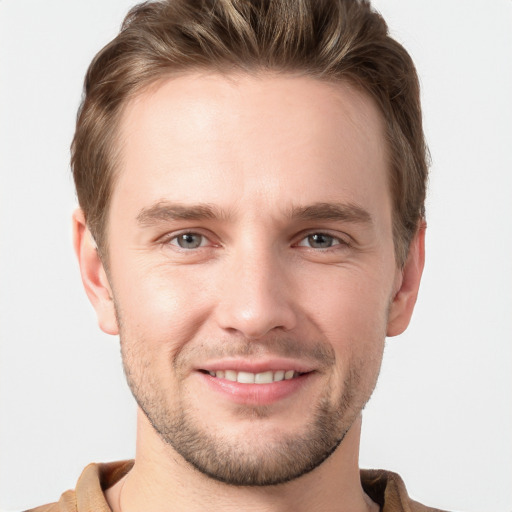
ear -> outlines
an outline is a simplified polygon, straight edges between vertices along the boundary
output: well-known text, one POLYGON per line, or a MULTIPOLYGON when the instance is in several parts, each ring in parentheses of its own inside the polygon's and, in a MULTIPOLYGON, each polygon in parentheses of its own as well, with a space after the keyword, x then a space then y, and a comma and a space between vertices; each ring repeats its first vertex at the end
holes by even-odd
POLYGON ((387 336, 391 337, 403 333, 409 324, 417 298, 419 288, 425 260, 425 241, 426 223, 421 221, 416 234, 411 242, 407 259, 403 268, 397 277, 396 292, 390 307, 387 329, 387 336))
POLYGON ((110 285, 94 239, 86 224, 85 217, 82 210, 79 208, 74 212, 72 217, 73 227, 73 239, 74 247, 78 260, 83 284, 88 297, 96 312, 100 328, 107 334, 117 335, 119 331, 116 318, 112 290, 110 285))

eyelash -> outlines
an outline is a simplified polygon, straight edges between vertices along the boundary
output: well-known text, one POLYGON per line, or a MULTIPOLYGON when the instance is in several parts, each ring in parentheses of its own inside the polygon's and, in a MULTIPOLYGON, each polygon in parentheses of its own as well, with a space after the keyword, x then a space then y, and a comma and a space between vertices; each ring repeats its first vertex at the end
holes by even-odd
POLYGON ((345 239, 339 236, 334 235, 327 232, 319 231, 313 231, 315 232, 310 232, 303 235, 298 244, 294 244, 299 247, 305 247, 309 249, 316 250, 326 251, 331 250, 336 250, 335 248, 339 246, 343 246, 345 247, 350 246, 349 242, 345 239), (317 248, 309 246, 303 245, 301 244, 314 236, 327 238, 332 239, 333 245, 323 248, 317 248))
MULTIPOLYGON (((337 246, 350 247, 351 243, 347 239, 322 231, 308 231, 310 232, 301 233, 299 241, 292 246, 297 247, 303 247, 309 250, 326 252, 332 250, 336 250, 337 246), (332 239, 333 245, 323 248, 316 248, 309 245, 303 245, 308 239, 315 236, 332 239)), ((184 232, 170 234, 161 238, 160 243, 164 246, 172 245, 178 250, 186 252, 207 247, 203 242, 211 242, 209 237, 201 232, 193 231, 182 231, 184 232), (187 235, 203 237, 200 244, 198 247, 187 248, 179 246, 178 239, 187 235)), ((211 244, 215 246, 219 244, 211 244)))
POLYGON ((210 241, 209 237, 202 233, 195 231, 182 231, 184 232, 170 234, 163 237, 159 242, 164 246, 173 245, 177 250, 186 251, 190 251, 195 249, 204 248, 203 241, 210 241), (193 236, 197 236, 202 237, 201 245, 197 247, 191 248, 180 247, 177 242, 179 238, 188 235, 193 236), (176 241, 176 244, 171 242, 176 241))

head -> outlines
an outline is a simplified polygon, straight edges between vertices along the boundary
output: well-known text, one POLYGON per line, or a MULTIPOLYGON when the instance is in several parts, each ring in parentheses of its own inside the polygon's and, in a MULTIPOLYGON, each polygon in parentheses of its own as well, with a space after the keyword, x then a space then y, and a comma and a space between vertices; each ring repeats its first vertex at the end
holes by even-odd
POLYGON ((364 2, 293 2, 150 2, 131 10, 118 37, 96 57, 86 77, 86 92, 73 145, 73 167, 82 213, 76 218, 77 246, 84 283, 104 331, 119 335, 128 383, 147 421, 145 437, 154 436, 207 476, 235 485, 273 485, 297 478, 323 464, 353 428, 376 383, 386 336, 403 332, 412 313, 423 265, 423 205, 426 170, 416 75, 406 51, 388 37, 383 20, 364 2), (98 243, 99 253, 87 239, 89 229, 98 243))
POLYGON ((86 75, 84 97, 79 113, 72 148, 72 166, 79 204, 107 265, 108 261, 107 217, 119 161, 119 124, 125 106, 142 91, 161 79, 193 70, 208 70, 222 73, 243 72, 252 74, 264 71, 299 74, 328 82, 348 82, 366 93, 376 102, 385 122, 389 169, 388 182, 393 204, 393 232, 397 264, 402 267, 407 256, 409 244, 423 218, 428 163, 422 125, 418 78, 412 60, 404 48, 389 36, 385 20, 364 0, 313 1, 289 0, 240 2, 233 0, 195 2, 184 0, 146 2, 133 8, 126 17, 118 36, 95 57, 86 75))

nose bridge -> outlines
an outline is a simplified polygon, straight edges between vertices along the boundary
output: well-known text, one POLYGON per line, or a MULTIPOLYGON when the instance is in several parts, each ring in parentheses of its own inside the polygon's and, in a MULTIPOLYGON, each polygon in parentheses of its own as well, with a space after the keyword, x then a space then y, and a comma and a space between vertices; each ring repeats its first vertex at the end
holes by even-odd
POLYGON ((255 239, 248 238, 230 251, 229 262, 226 266, 226 273, 219 299, 218 312, 219 323, 223 329, 236 330, 245 337, 251 339, 260 338, 274 329, 289 330, 293 328, 296 322, 295 313, 291 300, 291 291, 285 266, 278 247, 267 240, 258 243, 255 239))

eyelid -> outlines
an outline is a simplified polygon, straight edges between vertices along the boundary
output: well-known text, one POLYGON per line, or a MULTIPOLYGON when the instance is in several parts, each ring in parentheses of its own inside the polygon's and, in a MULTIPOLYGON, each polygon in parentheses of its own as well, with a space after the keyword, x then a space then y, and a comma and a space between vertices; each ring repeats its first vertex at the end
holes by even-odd
POLYGON ((187 250, 194 250, 205 247, 208 243, 208 238, 200 234, 196 233, 183 233, 183 234, 175 236, 170 239, 168 243, 180 249, 187 250), (201 238, 199 244, 197 247, 181 247, 179 242, 180 238, 184 238, 185 236, 189 236, 201 238))
POLYGON ((180 236, 188 234, 200 236, 204 238, 208 243, 205 245, 200 245, 196 250, 201 248, 217 246, 219 244, 212 241, 213 235, 207 234, 201 229, 190 228, 186 228, 178 231, 173 231, 165 234, 157 239, 156 243, 163 245, 171 245, 179 250, 186 251, 190 251, 194 249, 186 249, 182 248, 177 244, 171 244, 172 241, 177 239, 180 236))
MULTIPOLYGON (((294 245, 296 246, 310 248, 304 245, 299 245, 309 237, 313 235, 322 235, 327 236, 332 238, 338 242, 331 247, 323 249, 320 249, 326 251, 335 247, 339 245, 344 246, 352 246, 352 239, 349 235, 344 233, 342 235, 338 232, 334 233, 330 230, 314 229, 301 232, 297 237, 298 241, 294 245)), ((319 249, 311 248, 315 250, 320 250, 319 249)))
MULTIPOLYGON (((192 249, 183 249, 177 244, 171 244, 170 242, 185 234, 197 235, 203 237, 208 243, 205 245, 200 245, 197 249, 207 247, 213 247, 223 245, 219 242, 214 242, 215 237, 211 232, 205 233, 203 229, 197 228, 187 228, 176 231, 169 232, 159 237, 155 242, 162 245, 170 245, 184 251, 189 251, 192 249)), ((341 245, 342 246, 352 246, 354 240, 347 234, 338 232, 334 233, 328 229, 309 229, 300 233, 295 237, 296 241, 293 245, 312 249, 318 251, 319 249, 312 248, 300 244, 310 236, 315 235, 323 235, 331 237, 337 242, 332 247, 323 249, 325 251, 341 245)))

